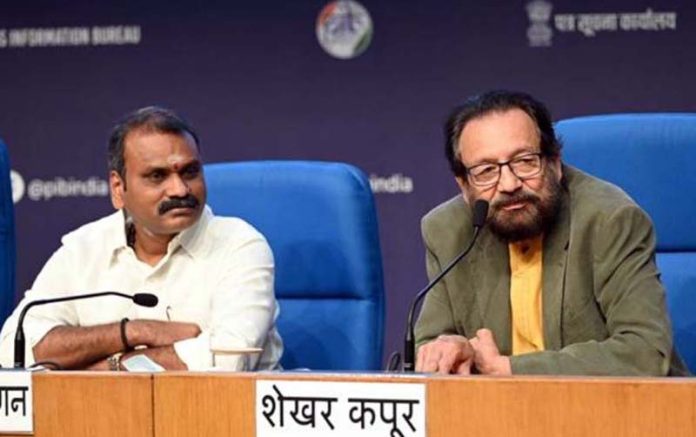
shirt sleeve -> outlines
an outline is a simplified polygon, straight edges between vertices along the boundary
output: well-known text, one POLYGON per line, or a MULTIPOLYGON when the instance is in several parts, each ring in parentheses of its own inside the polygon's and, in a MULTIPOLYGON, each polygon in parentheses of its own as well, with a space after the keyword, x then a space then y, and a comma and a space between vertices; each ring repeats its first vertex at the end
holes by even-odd
POLYGON ((250 236, 227 253, 221 271, 220 278, 215 287, 211 304, 212 318, 209 329, 204 331, 196 339, 189 339, 175 343, 174 347, 177 354, 190 370, 203 370, 212 367, 228 370, 247 370, 275 368, 282 353, 282 343, 274 327, 278 312, 278 308, 274 293, 274 265, 272 252, 265 239, 258 232, 254 231, 250 236), (261 349, 260 353, 234 353, 250 349, 261 349))

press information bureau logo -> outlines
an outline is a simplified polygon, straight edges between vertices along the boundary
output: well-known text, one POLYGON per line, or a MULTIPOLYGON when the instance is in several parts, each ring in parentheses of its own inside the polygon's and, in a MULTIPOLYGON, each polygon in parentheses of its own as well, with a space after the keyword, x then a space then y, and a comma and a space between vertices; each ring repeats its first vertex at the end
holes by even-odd
POLYGON ((142 28, 138 25, 113 25, 109 26, 84 26, 62 27, 20 28, 0 28, 0 49, 54 48, 60 47, 101 46, 111 46, 140 45, 142 38, 142 28))
POLYGON ((328 4, 320 11, 316 24, 316 35, 319 43, 326 53, 338 59, 352 59, 363 53, 369 46, 372 38, 373 26, 371 18, 366 8, 358 2, 351 0, 338 0, 328 4))
POLYGON ((654 10, 650 7, 640 11, 560 13, 555 11, 552 3, 546 0, 531 0, 525 6, 530 25, 527 29, 527 38, 530 47, 548 47, 552 46, 554 36, 558 38, 568 35, 575 34, 588 38, 595 38, 602 33, 633 32, 668 32, 677 31, 678 11, 664 11, 654 10))

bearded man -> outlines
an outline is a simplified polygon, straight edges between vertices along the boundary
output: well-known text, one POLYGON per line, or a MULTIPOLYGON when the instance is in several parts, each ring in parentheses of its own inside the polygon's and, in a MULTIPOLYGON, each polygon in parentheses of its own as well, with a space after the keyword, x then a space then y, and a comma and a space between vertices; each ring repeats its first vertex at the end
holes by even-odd
POLYGON ((472 235, 472 206, 478 198, 490 202, 487 224, 466 261, 459 264, 427 296, 415 330, 418 348, 416 370, 424 372, 480 374, 685 375, 686 368, 674 350, 664 291, 655 262, 655 234, 649 217, 621 189, 561 163, 561 142, 557 139, 547 107, 525 93, 493 91, 471 98, 453 112, 445 125, 446 155, 462 194, 432 209, 421 221, 429 277, 433 277, 470 242, 472 235))

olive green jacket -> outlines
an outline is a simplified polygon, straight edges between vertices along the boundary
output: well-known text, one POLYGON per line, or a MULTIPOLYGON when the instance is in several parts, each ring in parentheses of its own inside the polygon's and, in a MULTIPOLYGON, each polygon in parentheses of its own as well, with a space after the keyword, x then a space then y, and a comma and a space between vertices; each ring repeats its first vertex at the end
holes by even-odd
MULTIPOLYGON (((650 218, 620 188, 564 165, 564 177, 567 182, 560 213, 555 225, 543 238, 543 327, 545 351, 511 356, 513 374, 648 375, 685 374, 686 368, 673 350, 671 327, 666 309, 664 292, 654 260, 655 236, 650 218)), ((470 254, 451 271, 426 297, 416 328, 416 340, 419 345, 445 333, 473 337, 478 329, 490 328, 502 355, 510 355, 512 350, 509 258, 507 245, 484 227, 470 254)), ((460 195, 434 208, 422 219, 422 231, 426 252, 428 274, 432 278, 469 243, 472 236, 471 210, 460 195)))

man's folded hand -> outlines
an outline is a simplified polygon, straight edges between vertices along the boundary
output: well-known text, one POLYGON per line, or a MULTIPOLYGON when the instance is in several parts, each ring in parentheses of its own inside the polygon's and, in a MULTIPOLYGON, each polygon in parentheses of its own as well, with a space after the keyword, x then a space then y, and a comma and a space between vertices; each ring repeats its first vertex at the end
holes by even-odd
POLYGON ((418 350, 416 365, 416 371, 421 372, 429 373, 452 374, 450 373, 468 375, 470 373, 474 355, 474 350, 466 338, 458 335, 441 335, 436 339, 422 345, 418 350))

